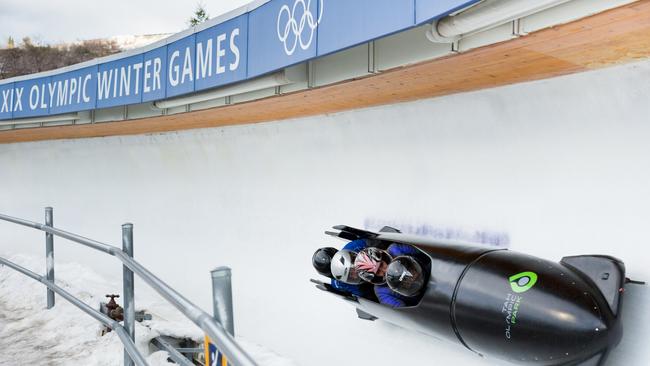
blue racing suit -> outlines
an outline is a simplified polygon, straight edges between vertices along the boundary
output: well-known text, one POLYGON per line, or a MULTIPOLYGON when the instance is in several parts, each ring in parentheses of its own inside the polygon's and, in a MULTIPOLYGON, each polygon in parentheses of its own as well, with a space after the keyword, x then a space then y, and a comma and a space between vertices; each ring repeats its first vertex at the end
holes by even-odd
MULTIPOLYGON (((384 284, 385 285, 376 285, 374 289, 376 295, 380 303, 394 308, 417 305, 418 298, 404 296, 394 291, 384 284)), ((406 244, 400 244, 394 243, 389 246, 387 250, 390 255, 394 258, 400 256, 408 255, 417 258, 421 256, 421 253, 413 246, 406 244)))

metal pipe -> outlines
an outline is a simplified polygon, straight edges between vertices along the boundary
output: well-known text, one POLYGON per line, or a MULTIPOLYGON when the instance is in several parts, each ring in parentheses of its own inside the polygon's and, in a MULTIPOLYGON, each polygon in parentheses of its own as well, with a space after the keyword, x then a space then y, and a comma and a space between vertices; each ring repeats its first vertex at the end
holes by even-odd
POLYGON ((161 350, 167 351, 171 359, 177 364, 184 366, 194 366, 194 363, 191 362, 184 356, 174 347, 163 338, 159 336, 160 337, 153 338, 150 342, 161 350))
MULTIPOLYGON (((46 232, 45 236, 46 240, 46 277, 49 282, 55 283, 54 266, 54 240, 52 234, 46 232)), ((49 227, 53 226, 53 207, 45 207, 45 225, 49 227)), ((51 309, 55 304, 55 293, 51 289, 47 288, 47 309, 51 309)))
POLYGON ((446 17, 433 24, 432 28, 427 32, 427 36, 432 42, 445 43, 451 43, 466 35, 489 29, 506 23, 547 9, 567 2, 571 0, 486 0, 456 15, 446 17))
POLYGON ((204 353, 205 349, 204 347, 193 347, 187 348, 179 347, 181 348, 176 348, 177 351, 182 354, 197 354, 204 353))
POLYGON ((220 351, 222 351, 233 365, 242 366, 256 366, 255 361, 248 355, 228 332, 208 314, 195 305, 169 286, 140 264, 132 259, 126 256, 120 251, 115 251, 114 255, 164 298, 171 304, 183 313, 189 319, 210 336, 212 340, 220 351))
POLYGON ((75 121, 80 119, 79 113, 71 113, 69 114, 65 114, 50 116, 31 118, 15 119, 7 121, 0 121, 0 126, 13 125, 31 124, 42 123, 54 122, 71 121, 75 121))
MULTIPOLYGON (((123 278, 124 310, 124 327, 127 334, 133 342, 135 339, 135 317, 134 294, 134 274, 127 266, 123 266, 123 278)), ((123 251, 128 257, 133 258, 134 253, 133 248, 133 224, 127 223, 122 226, 122 237, 123 251)), ((133 362, 128 353, 125 350, 124 357, 124 366, 132 366, 133 362)))
POLYGON ((35 280, 40 282, 84 312, 96 320, 106 325, 115 331, 122 342, 125 349, 138 366, 146 366, 148 365, 144 357, 140 354, 132 340, 127 335, 125 331, 121 325, 100 312, 92 308, 87 304, 83 302, 55 284, 47 280, 46 277, 41 276, 25 268, 5 259, 0 257, 0 263, 21 273, 35 280))
POLYGON ((202 93, 198 93, 188 96, 177 98, 164 100, 155 102, 154 106, 160 109, 172 108, 212 100, 229 96, 241 94, 289 84, 293 82, 286 74, 284 70, 275 73, 250 80, 245 81, 232 85, 223 87, 210 91, 202 93))
POLYGON ((125 352, 130 356, 136 366, 149 366, 145 359, 135 346, 133 342, 130 338, 128 334, 122 326, 118 324, 118 327, 115 328, 111 327, 116 333, 120 339, 123 344, 125 352))
POLYGON ((213 296, 213 317, 228 331, 230 335, 234 336, 234 326, 233 303, 231 277, 232 279, 232 272, 230 268, 225 266, 215 268, 211 272, 213 296))
POLYGON ((69 232, 26 220, 0 214, 0 220, 6 221, 48 232, 89 247, 112 255, 116 257, 171 304, 211 337, 216 346, 226 355, 233 365, 240 366, 256 366, 255 361, 248 355, 228 332, 208 314, 188 300, 140 264, 128 256, 119 248, 89 239, 69 232))
POLYGON ((115 247, 90 239, 59 229, 53 227, 49 227, 39 223, 0 214, 0 220, 6 221, 40 230, 78 243, 89 247, 96 250, 111 254, 115 248, 115 247))

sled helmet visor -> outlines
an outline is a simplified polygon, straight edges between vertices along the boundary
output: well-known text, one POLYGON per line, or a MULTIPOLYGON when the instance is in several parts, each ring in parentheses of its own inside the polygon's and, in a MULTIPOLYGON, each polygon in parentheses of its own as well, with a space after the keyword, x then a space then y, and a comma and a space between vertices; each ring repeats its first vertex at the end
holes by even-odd
POLYGON ((377 285, 385 284, 386 280, 385 279, 387 268, 392 259, 388 252, 374 247, 368 247, 359 252, 355 260, 355 267, 362 280, 377 285))
POLYGON ((425 286, 424 278, 425 278, 422 267, 412 256, 401 256, 393 259, 393 260, 388 266, 386 276, 386 281, 389 287, 394 291, 402 295, 410 297, 417 295, 425 286))
POLYGON ((354 266, 354 263, 356 256, 355 252, 343 249, 339 251, 333 256, 330 267, 333 278, 339 281, 353 285, 358 284, 362 281, 357 272, 354 266))

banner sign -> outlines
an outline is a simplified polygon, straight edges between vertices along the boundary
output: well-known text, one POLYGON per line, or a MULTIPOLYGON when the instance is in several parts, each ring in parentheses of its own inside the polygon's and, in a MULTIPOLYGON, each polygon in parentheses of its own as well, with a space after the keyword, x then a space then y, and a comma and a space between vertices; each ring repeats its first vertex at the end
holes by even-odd
POLYGON ((51 115, 155 101, 217 87, 255 77, 324 55, 335 52, 419 25, 471 5, 480 0, 270 0, 247 12, 225 20, 218 18, 198 27, 195 32, 172 42, 162 40, 158 48, 147 47, 139 54, 131 52, 123 57, 104 62, 100 59, 95 64, 70 71, 56 70, 38 75, 0 80, 0 120, 51 115))
POLYGON ((464 0, 459 1, 449 0, 438 1, 424 0, 415 0, 415 23, 420 24, 430 20, 446 16, 453 13, 468 7, 477 3, 479 1, 473 0, 464 0))
POLYGON ((353 1, 339 0, 321 0, 325 2, 318 29, 318 56, 331 53, 377 38, 414 26, 414 1, 410 0, 357 0, 353 1), (336 16, 323 16, 326 15, 336 14, 336 16))
POLYGON ((215 345, 211 341, 209 336, 205 335, 204 340, 204 346, 205 366, 229 366, 229 364, 226 356, 219 352, 215 345))

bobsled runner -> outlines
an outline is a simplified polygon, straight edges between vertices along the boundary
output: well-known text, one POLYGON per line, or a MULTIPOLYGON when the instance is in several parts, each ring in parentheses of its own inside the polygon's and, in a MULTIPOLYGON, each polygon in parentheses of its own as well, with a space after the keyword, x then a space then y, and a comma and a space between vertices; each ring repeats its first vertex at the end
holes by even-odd
POLYGON ((371 246, 385 248, 392 244, 410 244, 423 253, 428 260, 426 286, 415 305, 395 308, 381 304, 374 299, 348 294, 322 282, 313 280, 319 289, 335 295, 354 305, 360 318, 370 320, 381 319, 409 329, 457 343, 478 354, 495 357, 519 364, 548 366, 555 365, 599 366, 603 364, 610 350, 618 344, 622 335, 620 316, 626 281, 624 264, 616 258, 600 255, 586 255, 565 257, 558 263, 507 250, 402 234, 397 229, 386 227, 377 233, 345 226, 336 226, 326 234, 346 240, 366 239, 371 246))

